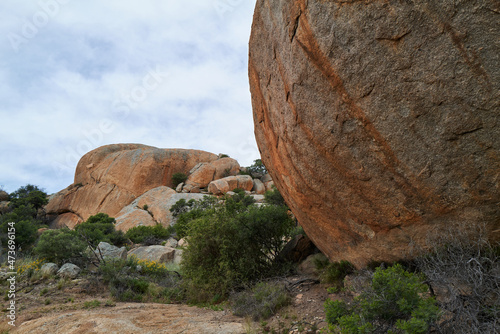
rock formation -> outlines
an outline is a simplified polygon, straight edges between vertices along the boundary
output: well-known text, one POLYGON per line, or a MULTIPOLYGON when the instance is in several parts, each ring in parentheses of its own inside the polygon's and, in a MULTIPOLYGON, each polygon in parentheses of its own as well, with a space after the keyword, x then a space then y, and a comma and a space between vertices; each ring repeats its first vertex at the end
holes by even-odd
POLYGON ((51 228, 60 228, 66 226, 72 229, 78 224, 86 220, 91 216, 101 212, 105 213, 116 219, 116 229, 124 231, 139 225, 150 226, 161 224, 166 227, 172 224, 173 218, 170 209, 178 200, 202 199, 207 193, 206 188, 214 181, 222 181, 222 188, 212 186, 212 194, 219 195, 238 188, 250 191, 257 185, 255 191, 263 193, 263 181, 268 187, 272 182, 271 178, 267 175, 262 182, 245 175, 238 175, 241 165, 235 160, 228 157, 221 157, 204 151, 180 149, 163 149, 137 144, 117 144, 100 147, 84 155, 77 165, 74 184, 52 196, 45 209, 48 214, 54 217, 51 223, 51 228), (173 191, 172 177, 173 173, 184 173, 189 178, 173 191))
POLYGON ((74 184, 62 191, 52 196, 46 208, 48 214, 66 214, 65 218, 60 216, 56 222, 59 226, 68 223, 71 227, 93 215, 103 212, 115 218, 121 210, 147 191, 162 186, 172 186, 172 175, 178 172, 187 173, 199 163, 216 161, 219 156, 205 151, 177 149, 163 149, 137 144, 115 144, 101 147, 90 152, 83 156, 79 162, 76 171, 74 184))
POLYGON ((484 224, 492 239, 500 239, 500 47, 499 2, 491 0, 465 1, 381 1, 257 0, 250 41, 249 74, 257 142, 264 162, 278 188, 311 239, 332 260, 346 259, 361 267, 371 260, 394 261, 405 255, 410 240, 424 246, 428 233, 437 233, 453 224, 459 226, 484 224))

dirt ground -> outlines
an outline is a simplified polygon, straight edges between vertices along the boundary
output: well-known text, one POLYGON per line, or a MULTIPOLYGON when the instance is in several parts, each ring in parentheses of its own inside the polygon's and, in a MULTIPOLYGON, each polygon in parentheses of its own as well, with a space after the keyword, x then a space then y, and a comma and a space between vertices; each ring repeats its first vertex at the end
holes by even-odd
POLYGON ((327 298, 337 299, 342 297, 343 293, 330 295, 327 291, 328 286, 320 284, 316 277, 299 275, 281 279, 287 286, 292 298, 292 303, 267 320, 254 322, 250 319, 234 316, 228 306, 222 306, 223 311, 216 311, 211 309, 174 304, 169 305, 149 303, 115 303, 106 288, 94 280, 83 278, 66 281, 51 279, 19 284, 16 294, 16 327, 8 326, 6 315, 9 301, 4 298, 3 303, 4 320, 0 323, 0 333, 124 333, 224 333, 232 334, 241 333, 323 333, 326 326, 323 304, 327 298))

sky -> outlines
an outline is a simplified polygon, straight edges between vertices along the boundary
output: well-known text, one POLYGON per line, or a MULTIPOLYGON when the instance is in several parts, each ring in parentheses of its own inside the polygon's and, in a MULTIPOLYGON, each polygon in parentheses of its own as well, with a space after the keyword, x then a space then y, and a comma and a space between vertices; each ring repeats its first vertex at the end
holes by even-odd
POLYGON ((215 153, 227 154, 246 167, 260 157, 255 140, 247 71, 248 45, 255 0, 149 0, 143 1, 103 0, 36 0, 32 1, 2 0, 0 4, 0 187, 9 193, 29 183, 42 187, 48 194, 60 191, 73 183, 75 169, 79 159, 87 152, 103 145, 118 143, 138 143, 163 148, 199 149, 215 153))

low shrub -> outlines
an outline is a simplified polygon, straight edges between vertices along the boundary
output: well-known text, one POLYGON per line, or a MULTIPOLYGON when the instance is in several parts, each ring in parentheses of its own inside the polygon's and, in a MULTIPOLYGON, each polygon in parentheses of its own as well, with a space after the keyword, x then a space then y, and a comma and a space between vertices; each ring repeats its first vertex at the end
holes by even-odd
POLYGON ((115 230, 115 219, 103 213, 98 213, 98 214, 90 217, 84 222, 75 227, 75 231, 86 241, 94 247, 96 247, 101 242, 106 242, 117 246, 121 246, 127 242, 127 240, 123 232, 115 230))
POLYGON ((268 318, 275 314, 281 308, 290 304, 291 298, 284 287, 285 286, 275 283, 259 283, 250 290, 244 291, 235 295, 231 299, 231 303, 234 314, 238 316, 250 316, 255 321, 268 318))
POLYGON ((169 270, 165 264, 161 264, 153 261, 141 260, 134 257, 124 260, 108 261, 100 265, 99 270, 105 284, 108 284, 113 297, 119 301, 140 302, 144 302, 148 301, 169 303, 175 301, 181 301, 184 297, 184 291, 181 286, 181 280, 180 275, 176 272, 169 270))
POLYGON ((336 284, 341 288, 342 282, 346 275, 353 273, 355 268, 353 266, 350 262, 344 260, 337 262, 329 263, 321 269, 320 274, 320 279, 323 283, 336 284))
POLYGON ((188 177, 185 173, 179 172, 178 173, 174 173, 172 176, 172 180, 173 186, 174 188, 178 186, 179 184, 184 182, 186 181, 188 177))
POLYGON ((88 245, 79 237, 78 233, 67 228, 45 231, 40 237, 33 251, 38 257, 43 258, 49 262, 54 262, 58 264, 69 262, 76 264, 85 262, 86 258, 87 258, 84 252, 88 245))
POLYGON ((153 237, 161 241, 169 238, 173 231, 173 228, 166 228, 159 224, 154 225, 156 226, 137 226, 130 229, 125 233, 125 237, 129 239, 135 243, 143 243, 145 239, 153 237))
POLYGON ((331 332, 336 333, 338 329, 343 333, 351 334, 364 333, 406 333, 410 334, 427 333, 431 325, 435 323, 439 316, 439 309, 433 297, 426 297, 429 288, 423 283, 423 276, 405 271, 401 265, 397 264, 386 269, 377 268, 373 276, 371 287, 359 296, 349 305, 342 301, 326 300, 325 305, 326 319, 331 332))

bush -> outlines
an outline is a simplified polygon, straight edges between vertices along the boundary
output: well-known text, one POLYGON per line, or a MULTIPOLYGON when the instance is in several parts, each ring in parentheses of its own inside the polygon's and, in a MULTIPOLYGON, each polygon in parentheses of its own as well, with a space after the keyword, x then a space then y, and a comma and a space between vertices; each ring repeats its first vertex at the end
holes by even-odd
POLYGON ((183 199, 176 202, 171 208, 172 215, 176 218, 176 222, 173 224, 173 228, 178 238, 185 238, 187 235, 190 223, 203 216, 205 211, 212 208, 216 205, 218 201, 216 197, 210 196, 203 196, 205 197, 201 200, 196 201, 192 199, 187 202, 183 199))
POLYGON ((178 172, 180 173, 175 173, 172 175, 172 179, 173 187, 176 188, 179 184, 184 182, 186 181, 188 177, 185 173, 182 173, 178 172))
POLYGON ((281 268, 275 260, 287 241, 294 227, 293 221, 288 214, 287 207, 265 206, 258 207, 250 203, 254 200, 239 196, 233 196, 204 210, 198 209, 182 214, 191 218, 185 223, 188 245, 183 254, 182 266, 185 277, 189 280, 188 293, 193 292, 189 297, 196 301, 209 301, 214 295, 226 296, 231 289, 238 285, 274 274, 278 274, 281 268), (199 291, 205 291, 204 295, 200 295, 199 291))
POLYGON ((500 333, 500 244, 491 244, 482 229, 465 231, 461 229, 451 229, 431 238, 428 244, 434 245, 432 252, 416 257, 415 261, 418 269, 426 275, 428 283, 432 286, 438 296, 440 306, 443 311, 443 319, 437 325, 439 331, 445 333, 500 333))
POLYGON ((56 230, 46 230, 40 237, 37 244, 34 249, 34 253, 40 257, 50 262, 54 262, 60 264, 67 262, 75 263, 77 262, 81 262, 86 258, 84 252, 87 247, 87 245, 78 235, 75 231, 70 230, 67 228, 56 230))
POLYGON ((36 186, 29 184, 21 188, 10 194, 11 207, 16 208, 23 205, 26 206, 32 205, 35 210, 37 210, 41 208, 48 203, 47 194, 42 190, 36 186))
POLYGON ((88 220, 76 226, 75 231, 93 247, 97 247, 98 244, 103 241, 117 246, 121 246, 127 242, 124 233, 115 229, 115 219, 103 213, 99 213, 99 214, 89 217, 88 220))
POLYGON ((135 257, 132 257, 126 260, 120 260, 108 261, 100 265, 99 270, 104 282, 109 285, 112 296, 120 301, 141 302, 151 301, 168 303, 174 301, 181 301, 184 297, 184 292, 181 286, 180 274, 169 270, 164 264, 160 264, 153 261, 140 260, 135 257))
POLYGON ((255 287, 250 290, 245 291, 235 295, 231 298, 231 302, 234 314, 238 316, 251 316, 255 322, 262 319, 266 319, 275 314, 281 308, 290 304, 291 298, 283 286, 278 284, 264 283, 258 283, 255 287))
POLYGON ((164 240, 169 238, 173 231, 173 229, 169 228, 164 228, 162 225, 158 224, 154 226, 137 226, 130 229, 125 233, 125 237, 129 239, 134 243, 144 243, 145 239, 153 237, 159 240, 164 240))
POLYGON ((279 191, 276 187, 273 187, 273 190, 269 190, 265 192, 264 197, 265 195, 265 202, 272 205, 285 206, 286 206, 284 199, 279 191))
POLYGON ((320 280, 324 283, 331 283, 329 284, 335 283, 339 289, 344 284, 342 283, 345 276, 349 274, 354 272, 354 268, 350 262, 343 260, 338 262, 329 263, 321 269, 320 274, 320 280))
POLYGON ((364 292, 349 305, 342 301, 334 301, 328 300, 325 304, 326 318, 330 331, 335 332, 338 328, 343 333, 353 334, 362 333, 427 333, 431 325, 438 319, 439 309, 433 297, 424 297, 428 292, 428 288, 423 282, 423 277, 405 271, 401 265, 397 264, 386 269, 377 268, 373 276, 370 289, 364 292))

